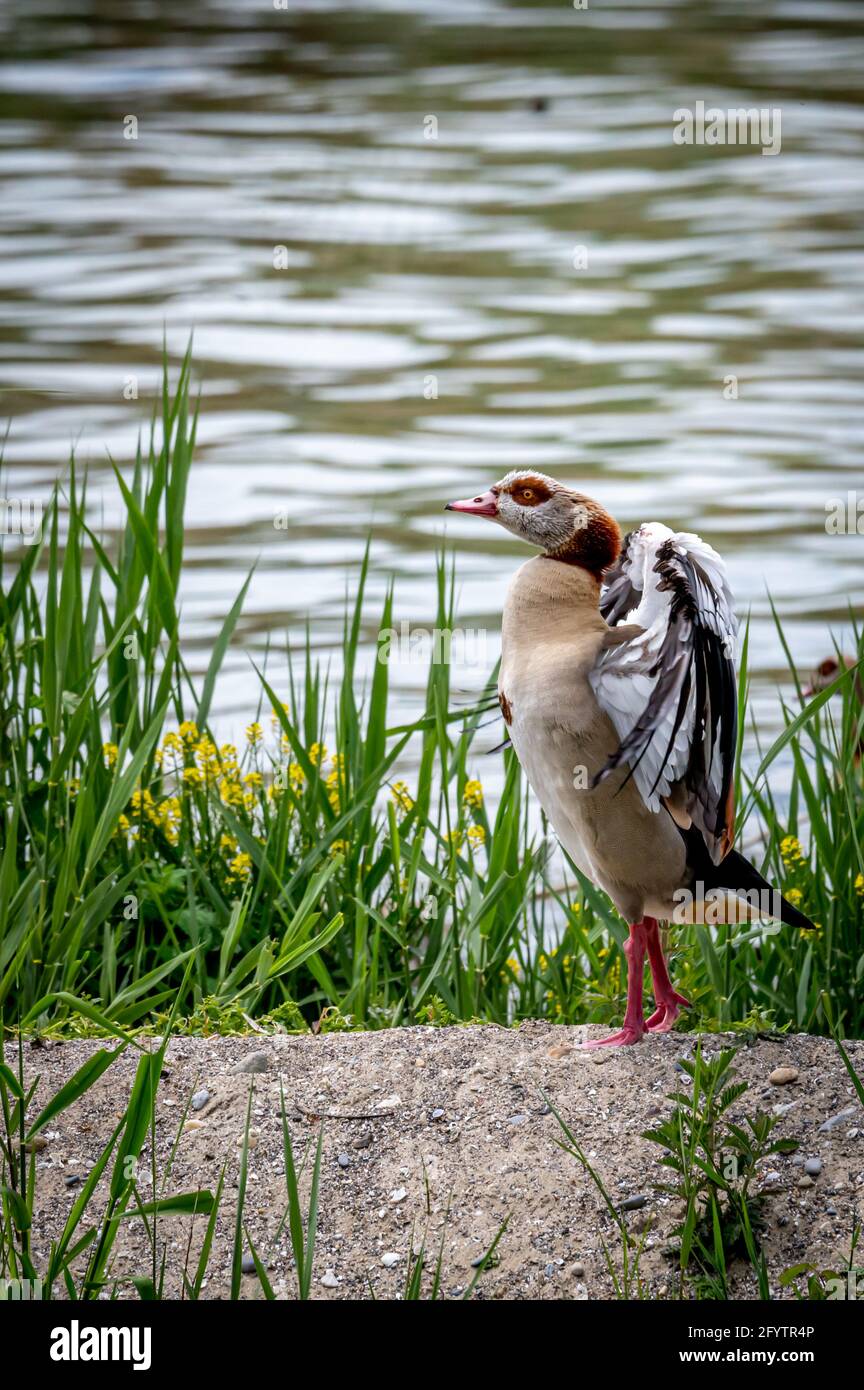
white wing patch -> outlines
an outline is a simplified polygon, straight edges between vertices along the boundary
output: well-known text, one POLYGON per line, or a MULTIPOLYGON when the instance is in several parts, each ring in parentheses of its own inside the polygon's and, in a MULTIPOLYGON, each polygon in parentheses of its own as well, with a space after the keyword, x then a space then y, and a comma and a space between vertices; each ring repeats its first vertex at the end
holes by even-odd
POLYGON ((598 776, 608 775, 618 763, 627 762, 645 804, 656 812, 677 785, 684 785, 686 809, 703 833, 713 858, 722 858, 731 843, 731 784, 736 739, 737 707, 734 671, 734 653, 737 625, 723 561, 712 547, 692 533, 675 533, 659 523, 648 523, 629 535, 617 566, 609 573, 600 606, 610 625, 637 624, 644 632, 602 652, 589 678, 600 705, 610 717, 622 746, 598 776))

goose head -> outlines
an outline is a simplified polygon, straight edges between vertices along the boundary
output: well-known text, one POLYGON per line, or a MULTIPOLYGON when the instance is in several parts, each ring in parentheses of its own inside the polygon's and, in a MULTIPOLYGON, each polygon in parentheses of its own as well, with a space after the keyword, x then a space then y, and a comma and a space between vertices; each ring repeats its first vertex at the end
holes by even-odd
POLYGON ((517 470, 509 473, 487 491, 473 498, 447 503, 445 509, 491 519, 517 537, 540 548, 547 558, 582 566, 598 576, 617 559, 620 548, 620 532, 616 522, 599 504, 546 475, 532 470, 517 470))
MULTIPOLYGON (((843 653, 840 658, 835 655, 828 657, 821 662, 811 674, 808 684, 802 692, 805 698, 809 698, 823 691, 837 679, 844 667, 849 670, 856 664, 855 659, 843 653)), ((855 680, 855 686, 859 699, 864 700, 864 694, 861 683, 860 669, 855 680)))

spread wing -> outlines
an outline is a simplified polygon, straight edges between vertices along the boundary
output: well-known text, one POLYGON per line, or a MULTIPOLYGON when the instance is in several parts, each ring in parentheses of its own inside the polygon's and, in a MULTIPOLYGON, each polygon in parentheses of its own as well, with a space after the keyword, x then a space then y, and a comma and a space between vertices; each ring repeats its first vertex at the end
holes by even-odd
POLYGON ((733 778, 737 731, 737 703, 734 656, 737 625, 724 564, 713 548, 692 533, 674 533, 653 522, 628 535, 619 563, 608 572, 599 607, 611 628, 609 640, 589 678, 599 703, 612 720, 621 741, 617 751, 595 777, 595 784, 625 762, 647 806, 656 811, 665 798, 677 816, 683 812, 700 830, 714 862, 719 862, 731 847, 734 830, 733 778), (619 643, 615 639, 615 626, 626 623, 642 629, 619 643))

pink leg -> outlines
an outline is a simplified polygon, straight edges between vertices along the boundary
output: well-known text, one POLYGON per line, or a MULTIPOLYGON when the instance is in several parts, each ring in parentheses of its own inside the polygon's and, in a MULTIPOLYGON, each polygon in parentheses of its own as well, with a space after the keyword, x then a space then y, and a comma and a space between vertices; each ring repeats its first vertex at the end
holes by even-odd
POLYGON ((618 1032, 606 1038, 586 1042, 583 1046, 590 1049, 605 1046, 631 1045, 641 1040, 644 1032, 643 1009, 643 974, 647 940, 647 935, 644 923, 630 924, 630 934, 624 949, 628 965, 628 984, 627 1003, 623 1028, 618 1032))
POLYGON ((646 917, 643 922, 646 932, 648 957, 652 975, 654 995, 657 1007, 645 1024, 647 1030, 653 1032, 670 1032, 681 1009, 690 1007, 689 1002, 674 990, 663 953, 657 919, 646 917))

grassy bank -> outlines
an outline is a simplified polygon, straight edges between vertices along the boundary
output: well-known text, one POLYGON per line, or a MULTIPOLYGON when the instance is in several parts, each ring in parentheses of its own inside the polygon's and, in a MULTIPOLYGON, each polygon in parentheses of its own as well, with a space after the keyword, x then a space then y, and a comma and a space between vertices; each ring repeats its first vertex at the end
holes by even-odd
MULTIPOLYGON (((0 612, 0 808, 4 825, 0 877, 0 1010, 29 1027, 161 1027, 171 1001, 177 1026, 194 1031, 263 1028, 379 1028, 407 1022, 542 1017, 564 1022, 608 1022, 619 1011, 621 923, 604 898, 575 875, 568 885, 530 832, 519 764, 504 751, 499 809, 490 815, 478 771, 490 763, 478 755, 498 740, 485 705, 453 713, 447 663, 429 664, 424 704, 411 726, 392 727, 386 660, 363 686, 357 676, 366 564, 345 622, 340 683, 331 689, 307 648, 281 681, 260 661, 243 740, 219 745, 209 724, 221 666, 241 612, 249 578, 224 622, 203 681, 194 682, 184 659, 179 628, 186 488, 196 440, 188 358, 173 395, 166 387, 150 440, 130 474, 115 473, 125 521, 111 544, 95 530, 87 480, 71 465, 45 512, 42 542, 4 555, 0 612), (409 787, 397 774, 409 751, 418 770, 409 787)), ((859 988, 864 966, 864 785, 856 757, 864 716, 849 674, 814 699, 782 708, 785 728, 749 777, 739 766, 739 829, 760 842, 750 855, 820 926, 816 936, 742 926, 677 930, 678 976, 694 1005, 687 1026, 771 1026, 826 1032, 829 1010, 841 1035, 862 1036, 864 1014, 859 988), (781 804, 768 787, 780 757, 792 761, 790 797, 781 804)), ((453 575, 439 563, 437 628, 453 624, 453 575)), ((382 643, 393 624, 395 597, 390 591, 377 621, 382 643)), ((746 651, 741 689, 742 730, 748 725, 746 651)))

